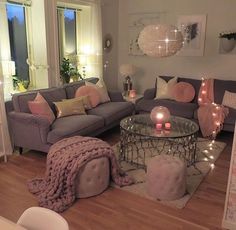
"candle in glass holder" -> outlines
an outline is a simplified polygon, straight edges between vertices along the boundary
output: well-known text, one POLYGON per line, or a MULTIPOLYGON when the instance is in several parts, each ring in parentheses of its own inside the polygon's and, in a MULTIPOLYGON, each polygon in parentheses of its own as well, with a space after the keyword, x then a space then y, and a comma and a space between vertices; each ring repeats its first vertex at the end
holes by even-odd
POLYGON ((162 124, 161 123, 157 123, 156 125, 156 129, 159 130, 163 129, 162 128, 162 124))
POLYGON ((131 98, 135 98, 136 96, 136 90, 130 90, 129 93, 129 97, 131 98))
POLYGON ((171 123, 167 122, 165 124, 165 129, 168 129, 168 131, 171 127, 171 123))

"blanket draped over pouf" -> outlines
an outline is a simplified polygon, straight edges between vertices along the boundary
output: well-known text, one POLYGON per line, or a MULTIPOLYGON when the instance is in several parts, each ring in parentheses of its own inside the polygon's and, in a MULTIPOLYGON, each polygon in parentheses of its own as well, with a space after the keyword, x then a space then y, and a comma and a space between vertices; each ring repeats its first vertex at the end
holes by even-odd
POLYGON ((83 166, 88 162, 99 157, 107 157, 110 161, 111 175, 112 179, 117 185, 122 186, 129 185, 133 183, 132 179, 124 173, 121 170, 118 164, 112 148, 105 142, 96 138, 76 136, 74 137, 64 139, 54 144, 50 149, 47 158, 46 173, 44 178, 36 178, 29 181, 28 184, 29 191, 38 197, 40 206, 48 208, 58 212, 62 212, 70 206, 71 206, 76 198, 75 180, 78 173, 82 166, 83 166))

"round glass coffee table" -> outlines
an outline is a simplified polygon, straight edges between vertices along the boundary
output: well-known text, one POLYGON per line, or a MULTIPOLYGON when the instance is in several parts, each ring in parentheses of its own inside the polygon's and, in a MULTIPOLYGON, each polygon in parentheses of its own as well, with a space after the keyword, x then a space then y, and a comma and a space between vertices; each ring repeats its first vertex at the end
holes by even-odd
POLYGON ((177 156, 186 161, 187 166, 195 166, 196 160, 196 150, 197 134, 199 130, 198 124, 188 119, 174 116, 171 116, 170 121, 171 127, 168 129, 163 128, 159 130, 155 128, 155 124, 151 121, 149 114, 140 114, 127 117, 120 122, 120 148, 119 161, 125 161, 134 164, 138 167, 146 169, 148 159, 156 155, 163 154, 167 154, 177 156))

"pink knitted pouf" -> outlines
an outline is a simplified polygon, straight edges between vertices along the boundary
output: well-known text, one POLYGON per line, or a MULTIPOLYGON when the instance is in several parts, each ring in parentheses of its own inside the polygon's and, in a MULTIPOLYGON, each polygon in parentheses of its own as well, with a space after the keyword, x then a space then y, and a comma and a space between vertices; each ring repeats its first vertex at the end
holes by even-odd
POLYGON ((101 157, 92 160, 82 167, 79 172, 76 179, 76 194, 77 198, 85 198, 97 195, 101 193, 106 190, 109 184, 110 178, 110 166, 109 161, 107 157, 101 157))
POLYGON ((185 194, 186 188, 186 179, 187 169, 186 165, 180 158, 172 156, 166 155, 158 155, 160 156, 153 157, 150 161, 147 167, 147 176, 146 185, 147 193, 154 198, 162 200, 175 200, 181 198, 185 194))

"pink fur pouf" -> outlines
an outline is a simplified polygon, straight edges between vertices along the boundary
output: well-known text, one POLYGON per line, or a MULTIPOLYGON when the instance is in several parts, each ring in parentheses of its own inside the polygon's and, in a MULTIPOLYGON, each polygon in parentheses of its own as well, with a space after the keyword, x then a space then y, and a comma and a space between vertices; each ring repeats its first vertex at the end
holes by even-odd
POLYGON ((186 187, 186 174, 187 170, 186 165, 180 158, 168 155, 158 155, 160 156, 153 157, 150 161, 147 168, 147 182, 146 184, 147 188, 147 192, 151 197, 162 200, 175 200, 180 198, 185 195, 186 187))

